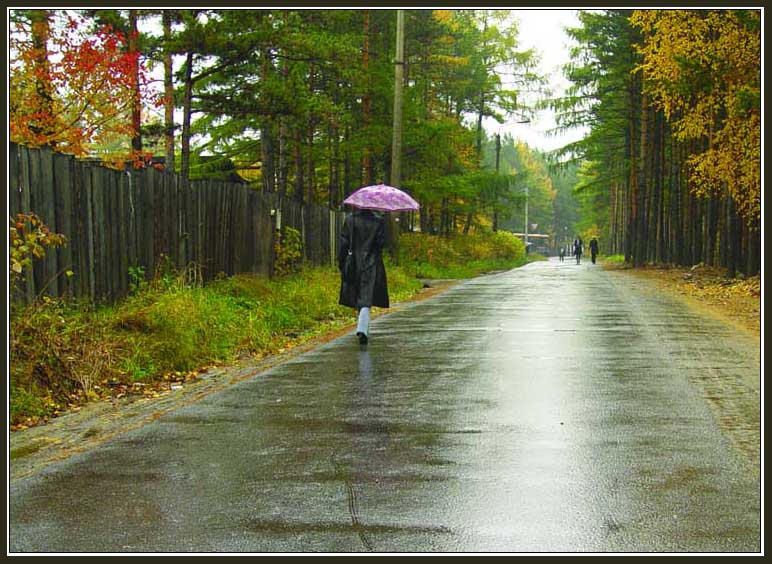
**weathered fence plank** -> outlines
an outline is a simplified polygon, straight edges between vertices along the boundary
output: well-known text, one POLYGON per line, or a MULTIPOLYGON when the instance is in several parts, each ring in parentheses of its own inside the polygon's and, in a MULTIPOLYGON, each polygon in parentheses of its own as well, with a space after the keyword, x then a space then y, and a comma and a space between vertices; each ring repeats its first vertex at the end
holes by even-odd
POLYGON ((108 267, 107 257, 108 249, 107 245, 105 196, 106 190, 104 169, 95 165, 92 169, 92 203, 94 230, 94 267, 96 281, 95 292, 96 298, 102 300, 109 294, 108 267))
POLYGON ((117 249, 119 243, 116 226, 118 220, 117 215, 116 203, 115 175, 109 174, 103 174, 103 181, 105 212, 104 216, 105 220, 105 240, 106 254, 105 258, 106 272, 105 283, 106 281, 106 297, 111 301, 117 294, 118 280, 121 274, 118 265, 117 253, 110 252, 113 249, 117 249))
POLYGON ((149 171, 143 171, 141 176, 142 182, 140 195, 141 205, 141 229, 140 233, 142 237, 142 264, 146 266, 146 275, 150 280, 154 276, 156 267, 156 248, 155 241, 156 235, 155 220, 153 212, 154 194, 156 190, 149 175, 149 171))
POLYGON ((20 175, 20 156, 17 144, 10 144, 8 157, 9 159, 8 167, 9 171, 9 183, 8 187, 9 193, 9 216, 15 217, 21 210, 20 175))
POLYGON ((58 275, 59 286, 57 296, 71 296, 73 292, 71 278, 66 275, 66 271, 71 271, 73 266, 73 257, 72 244, 74 233, 72 222, 72 187, 71 168, 73 164, 72 159, 67 156, 59 154, 53 154, 53 171, 55 202, 54 204, 56 221, 55 226, 55 231, 64 235, 67 239, 66 245, 56 250, 56 271, 58 275))
POLYGON ((205 279, 210 280, 214 268, 213 261, 215 254, 215 249, 214 244, 216 240, 215 232, 216 226, 214 219, 216 216, 216 211, 214 198, 215 192, 213 189, 211 180, 207 180, 202 182, 204 207, 203 206, 204 226, 204 240, 202 246, 204 251, 201 261, 205 279))
POLYGON ((119 265, 120 273, 118 291, 118 297, 127 295, 129 290, 129 260, 132 250, 129 244, 129 232, 131 225, 131 220, 128 215, 127 204, 127 197, 129 190, 127 174, 130 175, 128 171, 117 178, 117 187, 118 191, 117 195, 118 225, 118 243, 123 252, 116 253, 120 258, 119 265))
MULTIPOLYGON (((46 211, 44 201, 44 192, 41 165, 41 151, 29 152, 30 202, 31 208, 46 225, 53 225, 53 218, 46 211)), ((47 275, 47 261, 43 260, 35 260, 33 264, 34 290, 36 295, 40 292, 47 275)))
POLYGON ((219 271, 228 276, 230 272, 229 239, 230 230, 232 226, 228 224, 229 214, 231 205, 232 193, 222 189, 223 187, 222 182, 217 181, 218 190, 222 197, 220 199, 220 216, 218 222, 220 228, 218 236, 218 253, 221 259, 219 271))
POLYGON ((122 279, 128 274, 121 267, 122 257, 125 257, 125 247, 121 245, 120 230, 121 230, 120 203, 120 176, 111 174, 109 178, 109 217, 110 249, 121 249, 121 252, 115 253, 111 252, 109 256, 111 273, 110 278, 111 283, 110 288, 110 299, 114 301, 120 294, 122 283, 122 279))
POLYGON ((87 258, 84 266, 87 268, 88 280, 88 296, 92 302, 96 299, 97 282, 96 281, 96 248, 94 198, 94 166, 86 165, 83 169, 84 188, 85 204, 84 208, 85 214, 84 221, 86 241, 86 254, 87 258))
POLYGON ((123 190, 124 197, 123 202, 124 210, 123 215, 125 223, 127 258, 127 268, 132 268, 138 266, 136 219, 137 215, 134 208, 136 179, 136 175, 131 171, 127 171, 125 177, 125 186, 123 190))
POLYGON ((71 247, 73 264, 72 290, 74 296, 89 296, 88 275, 89 277, 87 242, 85 222, 85 212, 84 163, 72 160, 71 188, 72 202, 71 208, 72 238, 69 243, 71 247))
MULTIPOLYGON (((26 147, 19 147, 20 163, 20 212, 25 214, 33 211, 32 206, 30 166, 30 150, 26 147)), ((28 304, 33 301, 36 295, 35 290, 34 270, 32 266, 28 266, 24 268, 24 292, 25 300, 28 304)))

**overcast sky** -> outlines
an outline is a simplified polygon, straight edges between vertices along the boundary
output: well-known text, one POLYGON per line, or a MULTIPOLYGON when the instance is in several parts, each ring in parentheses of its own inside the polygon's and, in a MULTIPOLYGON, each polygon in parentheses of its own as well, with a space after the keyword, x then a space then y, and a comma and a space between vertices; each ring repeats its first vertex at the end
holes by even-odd
MULTIPOLYGON (((550 85, 555 94, 562 92, 567 83, 560 70, 560 66, 569 61, 569 47, 571 40, 563 31, 563 27, 578 27, 577 10, 559 9, 524 9, 511 11, 520 23, 518 36, 521 50, 533 48, 541 55, 540 72, 548 76, 550 85)), ((548 131, 556 126, 552 113, 544 111, 528 124, 509 123, 500 125, 494 120, 490 120, 485 124, 486 130, 492 133, 509 133, 525 142, 533 148, 550 151, 582 138, 587 131, 581 130, 574 130, 557 137, 547 135, 548 131)))

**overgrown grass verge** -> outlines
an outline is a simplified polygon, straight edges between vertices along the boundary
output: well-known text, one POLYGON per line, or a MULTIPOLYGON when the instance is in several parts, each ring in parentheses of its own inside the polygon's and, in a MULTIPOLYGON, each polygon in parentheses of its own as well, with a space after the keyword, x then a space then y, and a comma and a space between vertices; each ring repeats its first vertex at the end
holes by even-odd
MULTIPOLYGON (((15 426, 31 425, 79 406, 89 400, 112 396, 118 390, 154 393, 153 383, 185 379, 203 367, 232 362, 243 355, 263 357, 300 343, 326 331, 355 321, 354 310, 338 305, 339 273, 331 267, 309 267, 288 276, 275 279, 246 275, 217 280, 203 287, 186 285, 184 275, 155 281, 119 303, 94 307, 84 303, 47 299, 15 312, 11 319, 10 358, 10 423, 15 426)), ((408 299, 421 289, 421 283, 398 268, 392 268, 389 274, 390 293, 393 301, 408 299)))
MULTIPOLYGON (((190 284, 188 273, 166 273, 150 283, 135 283, 133 295, 115 304, 95 306, 84 302, 44 299, 28 307, 12 309, 9 345, 11 429, 25 428, 76 408, 91 400, 131 393, 157 394, 159 387, 193 378, 198 371, 217 364, 228 364, 244 356, 260 358, 274 354, 324 333, 355 322, 355 310, 338 305, 340 274, 333 267, 308 267, 274 280, 247 274, 216 280, 204 286, 190 284)), ((401 236, 400 265, 386 264, 391 303, 406 301, 422 289, 420 278, 469 278, 489 271, 510 269, 538 257, 525 257, 521 241, 508 233, 441 238, 417 234, 401 236)))

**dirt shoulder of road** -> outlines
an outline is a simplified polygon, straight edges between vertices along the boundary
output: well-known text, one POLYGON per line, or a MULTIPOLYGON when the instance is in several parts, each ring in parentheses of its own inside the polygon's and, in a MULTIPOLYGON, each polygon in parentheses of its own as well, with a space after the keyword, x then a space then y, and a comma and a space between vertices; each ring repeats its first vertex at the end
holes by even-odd
MULTIPOLYGON (((761 292, 760 277, 728 279, 724 270, 701 266, 691 268, 657 267, 628 268, 618 265, 604 264, 605 268, 618 271, 648 285, 663 296, 669 296, 683 303, 697 314, 707 319, 713 319, 731 328, 738 338, 742 335, 755 345, 759 361, 761 353, 761 292)), ((760 476, 761 444, 760 438, 761 410, 761 367, 759 363, 759 371, 755 376, 733 377, 716 370, 703 370, 689 375, 689 380, 701 391, 714 416, 716 422, 756 474, 760 476)))
POLYGON ((759 342, 761 329, 761 281, 759 275, 747 278, 726 278, 726 270, 717 268, 698 265, 694 267, 648 266, 633 268, 623 264, 603 262, 603 267, 607 269, 621 271, 654 285, 661 291, 679 299, 700 313, 711 316, 744 332, 759 342))
MULTIPOLYGON (((37 473, 50 464, 90 450, 108 440, 149 423, 172 411, 194 403, 213 393, 268 370, 353 331, 356 323, 333 329, 274 355, 260 359, 245 357, 232 364, 202 369, 192 378, 181 384, 169 382, 149 393, 127 393, 109 400, 97 400, 38 425, 9 432, 9 465, 11 482, 37 473)), ((393 304, 390 309, 374 311, 373 317, 391 314, 415 302, 426 300, 459 284, 463 280, 426 280, 422 290, 405 302, 393 304)))

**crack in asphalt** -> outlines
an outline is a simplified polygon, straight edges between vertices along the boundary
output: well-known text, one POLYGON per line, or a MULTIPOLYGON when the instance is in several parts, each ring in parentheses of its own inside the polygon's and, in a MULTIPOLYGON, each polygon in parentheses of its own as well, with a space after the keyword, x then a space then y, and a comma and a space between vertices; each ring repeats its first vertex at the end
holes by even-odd
POLYGON ((352 523, 353 528, 368 551, 374 552, 374 548, 372 543, 368 538, 365 532, 365 528, 360 521, 359 509, 356 490, 348 475, 340 464, 336 460, 336 454, 332 452, 331 461, 336 473, 342 480, 346 489, 348 508, 352 523))

